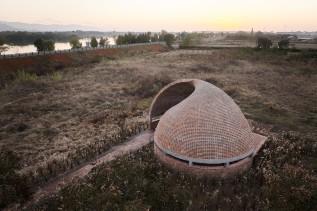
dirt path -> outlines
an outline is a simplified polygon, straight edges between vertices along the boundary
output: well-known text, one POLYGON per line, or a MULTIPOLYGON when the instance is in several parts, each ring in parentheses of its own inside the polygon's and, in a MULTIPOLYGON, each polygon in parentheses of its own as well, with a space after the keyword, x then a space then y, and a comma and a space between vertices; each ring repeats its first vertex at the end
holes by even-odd
POLYGON ((75 170, 65 173, 55 180, 42 187, 37 190, 30 201, 25 204, 23 208, 26 208, 31 205, 37 202, 41 199, 57 192, 63 187, 68 184, 75 179, 82 178, 86 176, 93 168, 101 164, 109 162, 117 158, 122 156, 136 151, 151 142, 153 133, 150 131, 145 131, 140 134, 131 138, 131 140, 120 145, 115 146, 95 160, 95 161, 87 163, 75 170))

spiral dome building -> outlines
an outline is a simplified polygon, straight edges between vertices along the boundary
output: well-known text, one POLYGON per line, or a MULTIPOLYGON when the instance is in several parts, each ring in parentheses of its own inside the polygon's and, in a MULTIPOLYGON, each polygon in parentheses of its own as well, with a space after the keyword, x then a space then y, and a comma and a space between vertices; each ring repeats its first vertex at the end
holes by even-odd
POLYGON ((252 164, 253 158, 259 150, 265 141, 266 137, 252 132, 247 120, 233 99, 220 89, 209 83, 201 80, 193 79, 186 79, 173 82, 162 89, 157 95, 152 103, 149 116, 151 129, 154 130, 154 144, 156 156, 164 163, 172 168, 194 174, 221 177, 231 176, 242 172, 248 169, 252 164))

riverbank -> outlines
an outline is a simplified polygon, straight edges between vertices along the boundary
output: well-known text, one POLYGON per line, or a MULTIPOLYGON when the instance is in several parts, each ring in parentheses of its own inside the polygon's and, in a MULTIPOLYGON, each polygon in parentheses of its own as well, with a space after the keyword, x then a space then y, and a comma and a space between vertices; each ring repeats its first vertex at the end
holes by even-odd
POLYGON ((106 48, 84 49, 77 49, 77 50, 47 53, 48 54, 41 53, 40 55, 36 54, 31 54, 0 59, 0 88, 6 87, 4 86, 17 78, 17 72, 22 71, 31 74, 36 74, 37 76, 49 74, 55 71, 61 70, 64 68, 74 66, 79 66, 84 64, 95 63, 99 61, 104 58, 110 59, 117 58, 123 56, 127 56, 150 51, 157 52, 163 51, 167 48, 160 43, 154 43, 150 44, 148 43, 146 44, 135 44, 120 46, 110 46, 106 48))

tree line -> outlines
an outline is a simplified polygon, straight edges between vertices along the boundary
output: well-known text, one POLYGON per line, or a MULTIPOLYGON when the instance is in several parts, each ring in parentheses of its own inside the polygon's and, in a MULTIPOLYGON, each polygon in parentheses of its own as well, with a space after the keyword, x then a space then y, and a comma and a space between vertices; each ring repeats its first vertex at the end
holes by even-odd
POLYGON ((68 42, 70 38, 76 34, 75 32, 30 32, 20 31, 18 32, 0 32, 0 38, 4 43, 12 45, 25 45, 34 43, 35 40, 39 39, 48 40, 52 40, 55 42, 68 42))
POLYGON ((129 33, 123 35, 119 35, 117 39, 116 40, 116 44, 119 45, 125 44, 144 43, 155 42, 162 41, 167 42, 165 43, 169 46, 171 46, 175 40, 175 38, 174 34, 169 33, 163 30, 161 33, 156 33, 152 34, 151 32, 137 34, 129 33))
MULTIPOLYGON (((171 46, 175 40, 175 36, 172 34, 165 31, 160 32, 162 33, 156 33, 152 35, 152 33, 151 32, 136 34, 128 33, 123 35, 119 35, 116 40, 116 44, 119 45, 126 44, 145 43, 161 41, 165 41, 168 46, 171 46)), ((34 45, 37 49, 38 52, 45 51, 51 51, 55 50, 55 44, 54 40, 40 38, 35 40, 34 45)), ((94 48, 99 47, 97 46, 103 47, 108 44, 108 40, 105 38, 101 37, 98 42, 97 38, 96 37, 92 37, 89 43, 88 43, 90 47, 94 48)), ((82 48, 83 47, 81 42, 80 41, 78 36, 72 36, 69 41, 71 48, 74 49, 82 48)))

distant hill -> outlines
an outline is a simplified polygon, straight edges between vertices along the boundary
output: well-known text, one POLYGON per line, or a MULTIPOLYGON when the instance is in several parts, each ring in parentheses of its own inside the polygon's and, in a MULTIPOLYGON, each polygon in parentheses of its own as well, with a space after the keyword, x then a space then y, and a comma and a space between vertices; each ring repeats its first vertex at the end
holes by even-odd
POLYGON ((40 32, 53 32, 72 31, 80 30, 83 31, 99 31, 101 30, 95 27, 78 25, 73 24, 69 25, 53 24, 34 24, 30 23, 14 22, 0 21, 0 31, 21 31, 40 32))
POLYGON ((2 22, 0 22, 0 31, 16 31, 16 29, 15 28, 8 25, 2 22))

